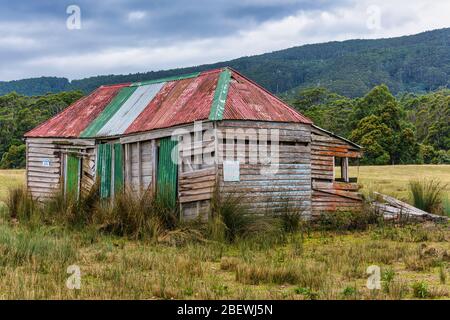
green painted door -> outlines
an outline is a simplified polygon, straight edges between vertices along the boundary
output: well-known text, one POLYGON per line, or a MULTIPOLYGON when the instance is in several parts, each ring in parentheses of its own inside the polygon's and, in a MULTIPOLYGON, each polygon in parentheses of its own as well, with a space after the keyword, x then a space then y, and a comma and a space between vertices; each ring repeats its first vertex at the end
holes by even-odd
POLYGON ((112 163, 112 144, 99 144, 97 151, 97 174, 99 178, 100 188, 100 198, 106 198, 110 197, 111 193, 111 185, 112 163))
POLYGON ((170 137, 166 138, 160 139, 159 144, 158 160, 157 173, 157 194, 166 204, 170 206, 175 207, 177 198, 177 179, 178 167, 177 162, 172 160, 172 152, 174 149, 177 153, 177 141, 172 141, 170 137))
POLYGON ((98 144, 97 163, 97 174, 99 178, 100 190, 100 194, 101 198, 107 198, 114 194, 123 190, 124 181, 123 172, 123 148, 121 144, 98 144))
POLYGON ((80 163, 80 159, 73 155, 69 154, 67 155, 66 170, 66 184, 65 182, 66 195, 69 195, 77 197, 79 192, 79 183, 80 163))
POLYGON ((124 182, 123 169, 123 148, 122 144, 118 143, 120 144, 114 144, 114 192, 115 194, 122 191, 123 189, 124 182))

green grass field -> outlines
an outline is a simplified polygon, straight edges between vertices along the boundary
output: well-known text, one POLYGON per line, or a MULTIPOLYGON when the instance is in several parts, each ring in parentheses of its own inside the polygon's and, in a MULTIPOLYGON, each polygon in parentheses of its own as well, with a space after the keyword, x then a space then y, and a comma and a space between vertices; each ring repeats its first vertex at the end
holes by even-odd
MULTIPOLYGON (((0 299, 419 299, 450 299, 450 227, 428 224, 416 226, 395 227, 391 225, 378 226, 365 231, 339 232, 309 230, 286 235, 283 240, 274 240, 269 236, 256 239, 240 240, 232 244, 197 238, 188 227, 169 232, 155 240, 134 240, 100 233, 94 226, 79 230, 58 225, 26 224, 10 221, 6 209, 0 207, 0 289, 0 299), (81 273, 81 290, 67 288, 68 266, 78 266, 81 273), (368 277, 367 268, 374 265, 380 268, 380 289, 369 290, 366 285, 368 277), (191 239, 184 242, 179 239, 191 239)), ((407 184, 410 179, 428 177, 440 178, 445 183, 450 182, 449 166, 397 166, 393 167, 359 167, 359 180, 366 190, 370 188, 390 194, 407 195, 407 184)), ((0 199, 5 200, 8 187, 23 183, 24 171, 0 171, 0 199)))

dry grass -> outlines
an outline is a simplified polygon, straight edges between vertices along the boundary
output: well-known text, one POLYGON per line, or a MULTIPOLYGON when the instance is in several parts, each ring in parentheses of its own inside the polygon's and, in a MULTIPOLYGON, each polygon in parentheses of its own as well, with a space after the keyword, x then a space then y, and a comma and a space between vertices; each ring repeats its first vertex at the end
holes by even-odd
POLYGON ((292 232, 281 243, 268 238, 244 239, 235 242, 195 241, 195 230, 187 228, 174 231, 156 240, 135 240, 99 233, 96 228, 69 229, 56 225, 31 228, 23 224, 10 222, 4 208, 0 208, 0 288, 4 289, 0 294, 1 299, 245 299, 414 299, 418 298, 449 299, 450 227, 430 225, 398 227, 386 226, 371 230, 354 232, 310 231, 306 233, 292 232), (381 290, 369 290, 366 286, 367 277, 366 270, 371 265, 380 265, 383 274, 381 290), (71 265, 79 265, 81 272, 81 290, 70 290, 66 287, 67 269, 71 265))
POLYGON ((426 298, 447 299, 450 291, 448 276, 450 230, 448 226, 414 227, 417 233, 426 234, 426 242, 405 236, 401 228, 385 227, 381 230, 349 233, 313 232, 303 235, 296 233, 289 235, 284 243, 267 246, 257 244, 250 240, 242 240, 235 243, 220 243, 212 241, 183 243, 130 240, 120 237, 99 234, 95 229, 69 230, 61 227, 49 226, 31 229, 23 225, 11 224, 4 215, 0 223, 0 287, 5 289, 0 295, 4 299, 243 299, 400 299, 418 298, 418 283, 426 283, 426 298), (388 276, 383 276, 383 289, 372 291, 366 288, 366 268, 371 265, 379 265, 388 276), (67 267, 75 264, 81 268, 81 290, 70 290, 66 288, 67 267), (298 249, 300 241, 302 250, 298 249))
POLYGON ((24 183, 25 181, 25 170, 0 170, 0 203, 5 201, 8 194, 8 190, 19 185, 24 183))
POLYGON ((447 184, 446 192, 448 196, 450 192, 450 165, 397 165, 395 166, 370 166, 350 167, 350 176, 354 177, 358 177, 358 181, 363 187, 363 191, 376 191, 409 200, 409 182, 412 180, 435 179, 439 179, 443 184, 447 184))

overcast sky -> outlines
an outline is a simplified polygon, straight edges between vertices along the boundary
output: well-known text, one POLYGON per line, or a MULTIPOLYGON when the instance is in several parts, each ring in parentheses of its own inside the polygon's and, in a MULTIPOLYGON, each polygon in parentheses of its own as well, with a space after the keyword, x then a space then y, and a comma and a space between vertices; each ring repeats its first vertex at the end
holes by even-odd
POLYGON ((42 76, 61 76, 74 79, 101 74, 122 74, 189 66, 220 61, 277 50, 304 44, 359 38, 374 38, 400 36, 450 26, 450 0, 392 0, 388 1, 370 0, 225 0, 106 0, 102 1, 84 0, 0 0, 0 81, 42 76), (74 8, 69 5, 76 5, 80 10, 80 21, 74 8))

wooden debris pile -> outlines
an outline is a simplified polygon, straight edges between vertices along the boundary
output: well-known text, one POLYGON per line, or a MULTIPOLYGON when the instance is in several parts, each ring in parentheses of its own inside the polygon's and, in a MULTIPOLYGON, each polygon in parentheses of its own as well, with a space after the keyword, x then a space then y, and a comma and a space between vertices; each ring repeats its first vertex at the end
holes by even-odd
POLYGON ((445 222, 449 220, 447 217, 433 214, 424 211, 415 207, 390 196, 382 194, 375 192, 375 195, 384 202, 374 201, 372 203, 373 208, 378 212, 383 215, 386 220, 411 220, 424 221, 445 222))

